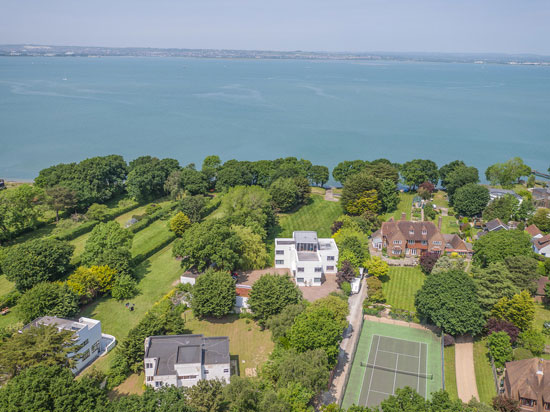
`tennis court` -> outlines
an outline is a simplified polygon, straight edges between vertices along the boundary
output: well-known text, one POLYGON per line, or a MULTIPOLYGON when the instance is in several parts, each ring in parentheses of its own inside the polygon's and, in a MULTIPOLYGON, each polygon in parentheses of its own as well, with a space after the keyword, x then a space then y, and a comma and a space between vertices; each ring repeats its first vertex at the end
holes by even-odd
POLYGON ((381 323, 365 320, 354 357, 349 377, 342 402, 342 407, 347 408, 353 405, 373 407, 378 405, 385 399, 395 393, 397 389, 407 386, 412 388, 425 398, 430 398, 432 393, 442 388, 442 365, 441 338, 429 331, 400 325, 381 323))
POLYGON ((361 366, 366 369, 359 401, 359 405, 375 406, 394 393, 396 389, 408 386, 414 389, 422 396, 426 397, 427 384, 426 380, 434 377, 426 373, 427 363, 427 344, 377 335, 374 335, 367 363, 361 361, 361 366))

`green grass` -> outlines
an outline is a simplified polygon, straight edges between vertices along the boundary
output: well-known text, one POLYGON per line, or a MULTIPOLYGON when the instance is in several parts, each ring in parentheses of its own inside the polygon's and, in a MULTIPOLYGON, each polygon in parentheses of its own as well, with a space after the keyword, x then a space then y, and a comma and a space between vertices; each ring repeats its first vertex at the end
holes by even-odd
POLYGON ((445 381, 445 390, 448 392, 451 399, 456 400, 458 399, 457 385, 456 380, 455 354, 455 349, 454 345, 452 346, 448 346, 444 348, 444 359, 445 381))
MULTIPOLYGON (((455 217, 453 216, 442 216, 442 223, 441 232, 446 234, 459 233, 459 226, 455 217)), ((437 226, 438 222, 438 217, 435 218, 437 219, 434 222, 437 226)))
POLYGON ((274 344, 271 338, 271 333, 267 330, 262 330, 254 321, 246 319, 240 319, 238 315, 228 315, 220 319, 210 319, 200 320, 194 317, 190 310, 183 314, 186 320, 185 324, 190 333, 197 334, 203 334, 206 336, 225 336, 229 337, 231 356, 238 356, 240 376, 245 376, 245 368, 257 368, 266 362, 269 355, 274 348, 274 344))
POLYGON ((386 302, 394 308, 404 309, 415 312, 414 299, 416 292, 420 289, 424 282, 425 276, 418 267, 390 267, 389 279, 383 281, 383 291, 386 298, 386 302))
POLYGON ((0 275, 0 296, 1 296, 8 293, 14 288, 15 284, 15 283, 8 280, 6 276, 7 275, 0 275))
POLYGON ((159 219, 142 230, 138 231, 134 236, 131 251, 133 257, 148 250, 152 244, 160 244, 172 235, 167 226, 167 221, 159 219))
POLYGON ((482 339, 477 339, 474 343, 474 361, 476 380, 480 401, 491 404, 492 399, 496 394, 496 390, 492 370, 488 356, 488 349, 486 343, 486 338, 482 339))
POLYGON ((75 258, 81 255, 84 250, 85 245, 91 233, 91 231, 90 231, 68 242, 76 247, 73 253, 73 258, 75 258))
POLYGON ((449 207, 449 203, 448 201, 446 192, 439 190, 434 193, 433 198, 433 203, 437 205, 439 207, 447 208, 449 207))
POLYGON ((400 201, 396 211, 387 213, 383 216, 385 221, 389 220, 391 216, 396 220, 400 220, 402 213, 406 213, 407 220, 411 220, 411 213, 412 201, 416 194, 417 193, 413 193, 407 192, 409 193, 399 192, 400 201))
MULTIPOLYGON (((535 307, 535 319, 534 321, 536 330, 542 330, 544 322, 550 321, 550 310, 543 305, 538 302, 535 307)), ((550 345, 550 335, 545 335, 546 345, 550 345)))

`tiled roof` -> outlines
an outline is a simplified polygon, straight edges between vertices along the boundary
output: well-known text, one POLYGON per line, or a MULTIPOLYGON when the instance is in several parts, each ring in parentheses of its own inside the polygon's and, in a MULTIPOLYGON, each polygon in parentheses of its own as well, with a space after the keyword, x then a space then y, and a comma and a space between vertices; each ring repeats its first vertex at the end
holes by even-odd
POLYGON ((537 289, 536 294, 540 296, 544 296, 545 294, 545 286, 550 282, 548 277, 544 276, 543 275, 537 282, 537 289))
POLYGON ((536 248, 540 250, 541 249, 550 245, 550 234, 539 238, 534 238, 532 241, 536 248))
POLYGON ((236 287, 236 295, 242 297, 248 297, 251 290, 251 289, 249 286, 248 288, 242 287, 236 287))
POLYGON ((538 235, 542 235, 542 233, 539 229, 535 224, 532 224, 525 228, 526 233, 527 231, 531 237, 534 237, 538 235))
POLYGON ((508 230, 508 228, 500 219, 496 218, 486 223, 486 227, 488 231, 492 231, 496 229, 500 226, 501 226, 507 230, 508 230))
POLYGON ((547 400, 550 393, 550 380, 544 378, 550 376, 550 361, 536 358, 529 358, 531 359, 520 360, 506 363, 506 378, 510 385, 510 392, 513 394, 519 394, 519 397, 523 397, 531 399, 538 399, 538 394, 542 394, 547 400))

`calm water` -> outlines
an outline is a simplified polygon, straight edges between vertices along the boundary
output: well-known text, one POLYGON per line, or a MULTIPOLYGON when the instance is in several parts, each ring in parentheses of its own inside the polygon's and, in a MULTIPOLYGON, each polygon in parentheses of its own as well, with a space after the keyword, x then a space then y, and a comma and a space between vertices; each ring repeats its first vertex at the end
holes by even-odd
POLYGON ((399 162, 415 158, 430 158, 441 164, 457 158, 477 166, 482 173, 489 164, 519 155, 532 167, 546 171, 550 163, 550 67, 421 63, 377 63, 245 60, 193 60, 172 58, 0 58, 0 177, 34 178, 40 169, 59 162, 76 161, 90 156, 117 153, 129 160, 143 154, 178 158, 182 164, 193 162, 200 164, 205 156, 216 153, 224 160, 235 158, 243 160, 269 159, 284 156, 303 157, 330 167, 345 159, 372 159, 383 157, 399 162))

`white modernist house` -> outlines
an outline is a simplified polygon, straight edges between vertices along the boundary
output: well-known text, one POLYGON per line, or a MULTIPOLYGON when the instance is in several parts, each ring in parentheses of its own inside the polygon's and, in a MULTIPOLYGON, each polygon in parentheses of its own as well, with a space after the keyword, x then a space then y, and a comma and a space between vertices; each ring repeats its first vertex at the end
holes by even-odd
POLYGON ((76 344, 83 347, 76 353, 81 355, 72 371, 76 374, 92 362, 99 356, 107 352, 113 347, 116 340, 113 336, 101 333, 101 321, 83 317, 76 321, 49 316, 46 316, 36 319, 26 326, 24 329, 41 325, 55 325, 60 330, 68 330, 74 332, 76 344))
POLYGON ((145 339, 145 383, 154 388, 165 386, 190 387, 203 379, 209 380, 218 379, 229 383, 230 377, 229 339, 225 337, 205 337, 199 334, 187 335, 152 336, 145 339))
POLYGON ((295 231, 292 238, 279 238, 275 239, 275 268, 286 268, 291 270, 293 278, 298 286, 320 286, 323 281, 324 274, 335 274, 337 271, 338 253, 338 248, 333 238, 318 238, 316 232, 312 231, 295 231))

